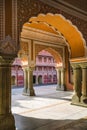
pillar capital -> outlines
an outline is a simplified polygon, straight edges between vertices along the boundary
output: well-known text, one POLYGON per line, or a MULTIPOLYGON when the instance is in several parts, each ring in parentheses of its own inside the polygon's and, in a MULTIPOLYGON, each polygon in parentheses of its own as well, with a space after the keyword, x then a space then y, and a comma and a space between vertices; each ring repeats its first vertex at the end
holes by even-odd
POLYGON ((66 69, 65 68, 61 68, 61 72, 65 72, 66 69))
POLYGON ((87 67, 87 63, 86 62, 84 63, 80 63, 80 67, 83 69, 86 69, 87 67))
POLYGON ((33 71, 35 68, 35 66, 30 66, 28 67, 27 68, 28 71, 33 71))
POLYGON ((55 66, 56 70, 61 70, 63 68, 61 67, 56 67, 55 66))
POLYGON ((73 67, 71 68, 75 69, 79 69, 80 67, 80 65, 76 63, 74 63, 70 65, 73 67))

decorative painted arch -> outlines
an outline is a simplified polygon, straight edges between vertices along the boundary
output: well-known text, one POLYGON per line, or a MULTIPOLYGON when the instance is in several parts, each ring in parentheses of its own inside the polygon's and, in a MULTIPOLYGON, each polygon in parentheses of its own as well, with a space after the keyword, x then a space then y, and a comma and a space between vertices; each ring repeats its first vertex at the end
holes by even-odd
POLYGON ((45 15, 44 14, 40 14, 36 17, 34 17, 30 18, 29 22, 34 22, 38 21, 45 22, 57 29, 65 38, 68 42, 71 49, 71 58, 84 57, 85 55, 86 46, 85 41, 83 38, 82 34, 80 33, 76 26, 73 25, 69 20, 65 19, 62 15, 58 14, 51 14, 49 13, 45 15))

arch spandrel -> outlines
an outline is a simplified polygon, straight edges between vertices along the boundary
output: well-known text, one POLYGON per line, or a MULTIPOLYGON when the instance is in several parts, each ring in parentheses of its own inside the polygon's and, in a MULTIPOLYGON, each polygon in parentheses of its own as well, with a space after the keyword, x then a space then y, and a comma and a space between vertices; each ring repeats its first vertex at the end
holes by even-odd
POLYGON ((45 15, 41 14, 39 14, 35 19, 35 17, 30 19, 29 21, 31 22, 34 21, 38 21, 45 22, 57 29, 62 35, 63 33, 63 35, 68 42, 71 49, 71 58, 84 57, 85 55, 85 42, 81 34, 78 30, 74 25, 71 25, 73 24, 62 16, 57 14, 56 15, 50 14, 45 15))

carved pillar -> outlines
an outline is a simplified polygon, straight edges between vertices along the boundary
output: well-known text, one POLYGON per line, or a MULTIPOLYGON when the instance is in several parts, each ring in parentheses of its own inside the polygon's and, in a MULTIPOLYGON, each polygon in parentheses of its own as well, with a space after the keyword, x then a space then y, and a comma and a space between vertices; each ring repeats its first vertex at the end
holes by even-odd
POLYGON ((35 96, 35 94, 33 86, 33 73, 34 67, 29 67, 27 68, 28 78, 28 83, 27 94, 31 96, 35 96))
POLYGON ((66 90, 65 79, 65 69, 63 67, 61 70, 61 90, 66 90))
POLYGON ((57 86, 56 90, 61 90, 61 69, 60 68, 56 68, 57 74, 57 86))
POLYGON ((11 112, 11 64, 13 60, 17 55, 15 54, 17 53, 16 48, 14 43, 11 39, 10 37, 7 37, 5 40, 0 43, 0 130, 15 130, 15 123, 14 118, 11 112))
POLYGON ((76 104, 80 103, 81 93, 82 81, 82 77, 81 68, 77 65, 75 66, 71 66, 73 67, 74 79, 74 94, 72 98, 72 104, 76 104))
POLYGON ((86 104, 87 106, 87 65, 83 65, 85 64, 81 65, 82 71, 82 90, 81 103, 86 104))
POLYGON ((0 80, 1 78, 0 83, 0 130, 8 130, 12 129, 10 130, 15 130, 15 127, 14 118, 11 112, 11 64, 7 62, 9 62, 8 59, 2 59, 5 61, 0 61, 1 62, 0 67, 0 80))

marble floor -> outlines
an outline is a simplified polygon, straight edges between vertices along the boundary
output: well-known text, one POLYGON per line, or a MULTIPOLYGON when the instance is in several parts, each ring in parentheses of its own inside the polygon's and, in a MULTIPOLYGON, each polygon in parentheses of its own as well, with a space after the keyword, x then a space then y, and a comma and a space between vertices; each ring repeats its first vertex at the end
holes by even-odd
POLYGON ((71 98, 73 94, 73 92, 64 91, 66 92, 60 91, 56 91, 56 85, 50 85, 46 86, 40 86, 34 87, 36 95, 36 96, 33 97, 27 96, 22 95, 23 88, 13 89, 12 90, 12 111, 14 115, 15 119, 15 123, 16 127, 17 130, 87 130, 87 108, 73 105, 71 105, 71 98))

